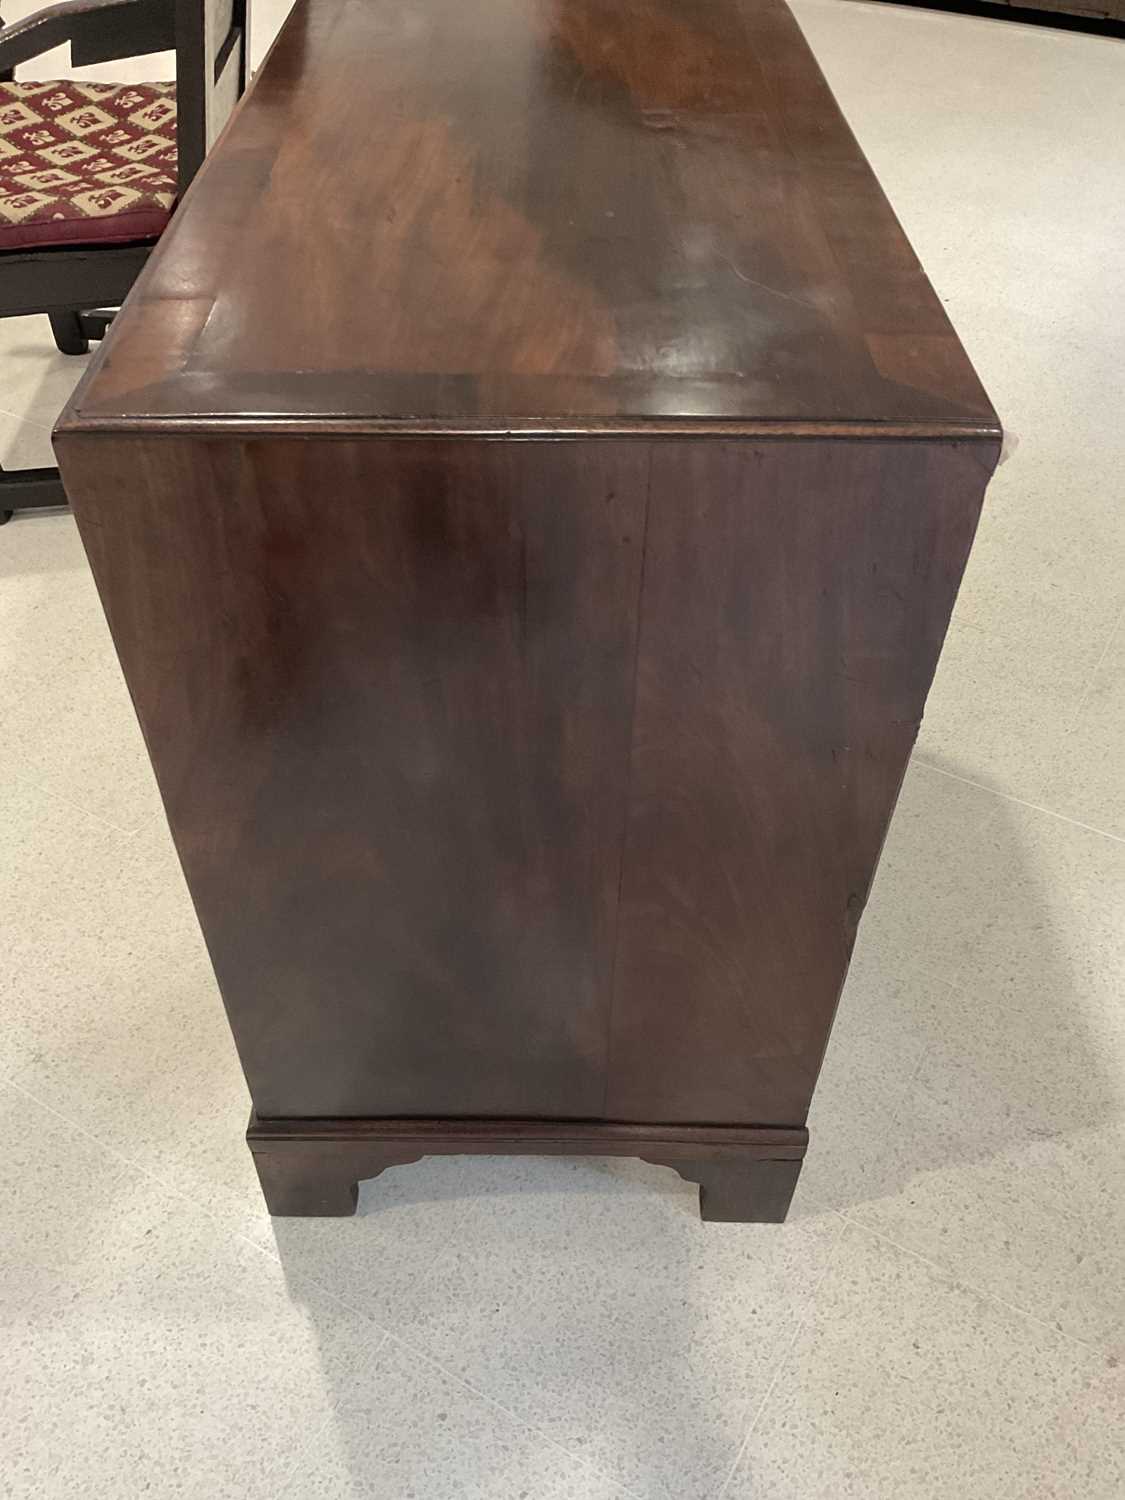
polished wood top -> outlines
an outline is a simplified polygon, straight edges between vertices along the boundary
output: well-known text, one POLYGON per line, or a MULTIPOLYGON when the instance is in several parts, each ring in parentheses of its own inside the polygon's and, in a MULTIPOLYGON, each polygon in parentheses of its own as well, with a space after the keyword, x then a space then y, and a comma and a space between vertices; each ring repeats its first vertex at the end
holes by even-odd
POLYGON ((997 419, 944 313, 783 0, 299 0, 253 88, 189 193, 61 426, 68 430, 140 425, 261 427, 337 423, 347 430, 511 432, 815 431, 995 436, 997 419))

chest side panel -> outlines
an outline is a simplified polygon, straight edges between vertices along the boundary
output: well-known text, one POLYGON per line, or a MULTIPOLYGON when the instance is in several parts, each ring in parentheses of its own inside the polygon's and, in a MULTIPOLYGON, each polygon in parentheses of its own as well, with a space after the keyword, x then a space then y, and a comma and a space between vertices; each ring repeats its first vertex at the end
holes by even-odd
POLYGON ((875 865, 918 726, 996 450, 990 444, 781 442, 762 444, 675 444, 654 467, 647 532, 628 827, 622 889, 607 1114, 611 1119, 802 1123, 875 865))
POLYGON ((260 1115, 515 1115, 596 1117, 602 1108, 648 458, 645 444, 522 444, 71 437, 63 448, 80 524, 260 1115))

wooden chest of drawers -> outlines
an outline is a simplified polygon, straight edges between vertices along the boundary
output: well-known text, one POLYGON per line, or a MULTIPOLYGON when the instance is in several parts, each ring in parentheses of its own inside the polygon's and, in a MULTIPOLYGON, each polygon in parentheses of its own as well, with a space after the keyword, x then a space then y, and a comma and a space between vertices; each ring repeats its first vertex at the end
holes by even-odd
POLYGON ((782 1218, 806 1147, 806 1114, 876 861, 918 725, 1000 438, 994 412, 782 0, 298 1, 277 45, 197 180, 56 433, 61 466, 137 709, 255 1103, 249 1138, 273 1212, 349 1213, 358 1180, 433 1151, 639 1154, 701 1182, 706 1217, 782 1218))

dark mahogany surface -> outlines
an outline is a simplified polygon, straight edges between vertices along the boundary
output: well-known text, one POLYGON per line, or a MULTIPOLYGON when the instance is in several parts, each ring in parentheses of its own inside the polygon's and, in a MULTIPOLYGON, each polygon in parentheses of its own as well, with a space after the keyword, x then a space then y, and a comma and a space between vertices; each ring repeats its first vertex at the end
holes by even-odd
POLYGON ((164 435, 69 438, 80 474, 97 474, 97 497, 80 482, 75 506, 261 1116, 463 1115, 790 1125, 802 1124, 874 865, 918 724, 993 455, 979 442, 654 439, 547 440, 228 438, 164 435))
POLYGON ((79 409, 87 416, 346 416, 491 429, 572 419, 770 424, 807 421, 992 428, 995 418, 936 298, 785 5, 772 0, 298 0, 265 69, 161 245, 79 409))
POLYGON ((273 52, 188 196, 57 431, 61 465, 154 766, 255 1102, 250 1142, 274 1212, 349 1213, 357 1179, 434 1150, 634 1151, 699 1181, 709 1218, 782 1218, 800 1166, 808 1107, 875 865, 924 706, 1000 438, 995 414, 781 0, 299 1, 273 52))

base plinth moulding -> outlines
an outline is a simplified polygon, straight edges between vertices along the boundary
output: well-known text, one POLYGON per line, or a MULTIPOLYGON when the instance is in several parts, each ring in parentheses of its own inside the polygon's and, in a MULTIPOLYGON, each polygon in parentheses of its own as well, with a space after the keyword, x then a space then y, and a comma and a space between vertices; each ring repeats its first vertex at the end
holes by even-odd
POLYGON ((786 1216, 807 1147, 808 1133, 804 1127, 720 1127, 509 1120, 380 1120, 358 1119, 298 1120, 262 1119, 252 1114, 247 1135, 269 1212, 276 1216, 347 1216, 355 1212, 359 1182, 378 1176, 382 1171, 438 1154, 632 1156, 676 1170, 684 1179, 699 1184, 702 1219, 724 1222, 782 1222, 786 1216))

